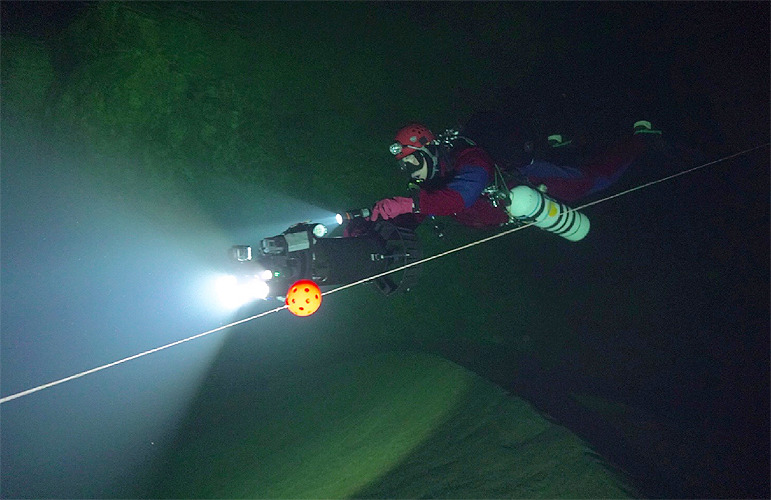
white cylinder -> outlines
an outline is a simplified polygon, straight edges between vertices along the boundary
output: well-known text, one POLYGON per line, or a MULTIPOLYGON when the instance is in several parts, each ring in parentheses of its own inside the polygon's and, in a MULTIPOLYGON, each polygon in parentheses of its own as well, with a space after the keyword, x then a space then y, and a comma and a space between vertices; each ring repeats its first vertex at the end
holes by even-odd
POLYGON ((584 238, 589 231, 590 225, 589 219, 584 214, 572 209, 561 203, 530 187, 522 185, 511 189, 509 197, 511 202, 507 209, 510 215, 523 222, 530 223, 540 228, 557 234, 571 241, 578 241, 584 238))

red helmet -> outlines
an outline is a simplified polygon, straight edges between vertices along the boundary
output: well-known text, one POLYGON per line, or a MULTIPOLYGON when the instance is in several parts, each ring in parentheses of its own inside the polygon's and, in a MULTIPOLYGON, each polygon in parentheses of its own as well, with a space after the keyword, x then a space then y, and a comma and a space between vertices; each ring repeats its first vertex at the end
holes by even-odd
POLYGON ((400 129, 395 136, 395 142, 390 146, 390 150, 398 161, 418 150, 424 149, 426 145, 435 140, 435 136, 426 126, 419 123, 411 123, 400 129))

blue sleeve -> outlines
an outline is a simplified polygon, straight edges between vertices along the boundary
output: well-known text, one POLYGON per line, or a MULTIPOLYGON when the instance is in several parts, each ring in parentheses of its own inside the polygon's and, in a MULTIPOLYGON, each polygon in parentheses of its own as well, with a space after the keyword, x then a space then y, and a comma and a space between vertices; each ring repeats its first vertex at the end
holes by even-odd
POLYGON ((459 193, 463 199, 464 205, 467 208, 474 204, 487 186, 489 180, 487 171, 481 167, 472 165, 468 165, 461 168, 447 185, 447 188, 451 189, 459 193))

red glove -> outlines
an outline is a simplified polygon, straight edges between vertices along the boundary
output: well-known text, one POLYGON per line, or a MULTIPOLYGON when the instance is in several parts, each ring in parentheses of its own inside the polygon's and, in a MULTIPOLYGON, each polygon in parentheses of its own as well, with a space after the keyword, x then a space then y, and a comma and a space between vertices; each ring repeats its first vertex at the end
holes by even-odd
POLYGON ((369 220, 376 221, 379 217, 385 220, 393 218, 399 215, 413 212, 413 202, 412 198, 402 197, 395 197, 393 198, 384 199, 375 203, 369 220))

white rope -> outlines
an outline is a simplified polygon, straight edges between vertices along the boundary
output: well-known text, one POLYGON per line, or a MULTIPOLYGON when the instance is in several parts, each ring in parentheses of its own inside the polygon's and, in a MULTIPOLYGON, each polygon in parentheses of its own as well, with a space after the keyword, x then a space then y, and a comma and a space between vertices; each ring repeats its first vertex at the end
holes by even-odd
MULTIPOLYGON (((34 387, 24 391, 0 398, 0 404, 82 377, 181 344, 260 318, 279 311, 288 307, 284 305, 250 317, 243 319, 155 348, 54 381, 34 387)), ((476 246, 526 228, 535 223, 530 223, 515 227, 496 234, 399 267, 322 293, 322 295, 329 295, 374 280, 383 276, 397 272, 476 246)), ((569 208, 567 212, 580 210, 672 179, 765 147, 769 147, 769 143, 752 148, 667 176, 574 208, 569 208)))
POLYGON ((129 361, 184 343, 191 341, 222 330, 271 314, 287 307, 285 305, 268 311, 237 321, 218 327, 202 333, 155 348, 103 365, 51 382, 8 396, 0 398, 0 404, 73 380, 129 361))

